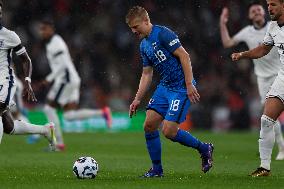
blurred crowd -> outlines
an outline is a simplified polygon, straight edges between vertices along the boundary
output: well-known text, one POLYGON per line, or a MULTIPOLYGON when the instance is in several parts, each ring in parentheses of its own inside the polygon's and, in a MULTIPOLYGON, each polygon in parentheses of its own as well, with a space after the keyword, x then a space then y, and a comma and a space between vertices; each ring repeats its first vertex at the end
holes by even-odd
MULTIPOLYGON (((241 44, 237 48, 226 50, 222 47, 219 30, 219 18, 222 8, 226 5, 230 10, 230 19, 228 27, 232 36, 244 26, 251 23, 247 19, 247 6, 250 1, 244 0, 130 0, 50 0, 46 1, 36 0, 4 0, 3 15, 3 22, 6 27, 16 31, 21 38, 23 43, 27 48, 33 63, 33 76, 34 86, 40 103, 44 102, 46 91, 37 87, 37 83, 49 73, 49 68, 45 54, 44 44, 40 40, 37 32, 40 19, 53 19, 55 23, 57 32, 64 38, 68 45, 75 65, 82 79, 81 96, 81 106, 98 107, 109 104, 114 111, 128 111, 129 104, 136 93, 142 69, 139 52, 139 41, 131 32, 125 22, 125 16, 129 8, 134 5, 142 5, 148 10, 153 23, 167 26, 178 34, 183 45, 190 54, 194 72, 194 76, 198 83, 198 89, 201 96, 201 102, 197 105, 193 105, 191 109, 191 117, 195 127, 202 128, 212 127, 216 130, 226 130, 230 128, 239 129, 249 128, 253 125, 258 125, 258 121, 261 110, 252 63, 250 60, 244 60, 237 63, 230 62, 230 54, 235 51, 246 49, 245 45, 241 44)), ((155 76, 152 91, 159 78, 155 76)), ((150 92, 143 103, 146 107, 150 92)))

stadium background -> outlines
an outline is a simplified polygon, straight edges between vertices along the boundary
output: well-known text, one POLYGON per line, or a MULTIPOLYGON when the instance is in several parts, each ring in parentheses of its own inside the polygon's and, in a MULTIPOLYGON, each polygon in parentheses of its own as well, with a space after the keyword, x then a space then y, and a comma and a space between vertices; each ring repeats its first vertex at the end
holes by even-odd
MULTIPOLYGON (((250 1, 240 0, 169 0, 165 1, 159 0, 154 1, 148 0, 143 1, 107 0, 96 1, 92 0, 51 0, 47 1, 33 0, 15 0, 11 1, 4 1, 4 15, 3 22, 6 27, 16 31, 21 38, 23 43, 27 48, 32 60, 34 69, 32 78, 36 94, 40 105, 44 103, 46 91, 39 88, 37 83, 49 73, 49 69, 45 55, 44 46, 37 35, 37 27, 41 19, 46 18, 53 19, 58 33, 66 40, 76 67, 82 79, 80 107, 101 107, 108 104, 116 112, 126 112, 136 92, 138 85, 142 68, 138 51, 139 41, 131 33, 124 20, 125 15, 129 7, 139 4, 143 6, 148 10, 153 23, 167 26, 177 32, 183 45, 190 52, 195 77, 198 82, 198 88, 201 95, 201 102, 191 108, 191 119, 195 128, 211 128, 215 130, 242 129, 253 128, 257 126, 261 109, 257 90, 255 77, 253 73, 253 65, 250 60, 243 60, 237 63, 232 63, 229 56, 231 52, 247 48, 242 44, 234 49, 224 50, 221 44, 219 29, 219 17, 223 7, 227 5, 230 9, 229 31, 232 35, 249 23, 247 19, 247 5, 250 1)), ((151 93, 148 93, 140 109, 143 113, 143 108, 147 103, 151 93)), ((34 104, 26 104, 31 108, 41 107, 34 104)), ((158 78, 153 81, 153 90, 158 78)))

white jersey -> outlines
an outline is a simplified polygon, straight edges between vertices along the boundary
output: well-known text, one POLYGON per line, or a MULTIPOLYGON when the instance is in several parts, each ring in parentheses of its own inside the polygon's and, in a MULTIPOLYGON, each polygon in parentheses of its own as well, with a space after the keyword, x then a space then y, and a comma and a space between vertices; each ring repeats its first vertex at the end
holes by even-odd
MULTIPOLYGON (((267 55, 261 58, 253 60, 254 64, 254 69, 255 73, 258 77, 262 77, 264 78, 269 77, 276 76, 279 71, 280 67, 281 69, 281 64, 279 58, 278 51, 277 53, 277 48, 274 47, 267 55)), ((269 23, 267 23, 264 27, 260 29, 256 29, 253 25, 249 25, 245 27, 240 31, 233 37, 233 40, 238 43, 241 42, 245 42, 247 45, 249 49, 251 49, 255 48, 261 44, 263 43, 263 39, 265 35, 269 25, 269 23)))
POLYGON ((13 31, 11 31, 5 28, 0 26, 1 27, 0 32, 0 80, 1 84, 4 80, 8 80, 12 82, 10 83, 15 83, 14 76, 14 72, 12 66, 11 68, 12 55, 12 51, 16 51, 14 52, 18 55, 20 55, 26 52, 25 48, 21 45, 21 41, 18 35, 13 31))
POLYGON ((281 68, 279 70, 278 75, 279 79, 281 79, 284 83, 284 27, 279 26, 277 22, 275 21, 271 21, 265 36, 263 42, 265 45, 273 46, 277 47, 279 55, 280 55, 281 68))
POLYGON ((50 82, 54 80, 57 82, 61 82, 64 83, 69 82, 76 83, 80 83, 80 78, 74 66, 67 46, 63 39, 59 36, 60 35, 55 34, 46 45, 46 52, 49 64, 52 72, 46 77, 46 80, 50 82))

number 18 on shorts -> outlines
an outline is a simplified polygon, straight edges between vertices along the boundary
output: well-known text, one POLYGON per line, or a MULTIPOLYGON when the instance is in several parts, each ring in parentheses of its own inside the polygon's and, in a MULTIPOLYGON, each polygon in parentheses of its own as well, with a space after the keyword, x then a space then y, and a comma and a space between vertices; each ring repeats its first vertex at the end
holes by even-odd
POLYGON ((186 93, 184 92, 173 91, 168 89, 167 88, 162 86, 158 86, 152 97, 149 102, 147 109, 148 110, 153 110, 161 115, 165 120, 181 123, 185 120, 190 104, 190 102, 186 93))

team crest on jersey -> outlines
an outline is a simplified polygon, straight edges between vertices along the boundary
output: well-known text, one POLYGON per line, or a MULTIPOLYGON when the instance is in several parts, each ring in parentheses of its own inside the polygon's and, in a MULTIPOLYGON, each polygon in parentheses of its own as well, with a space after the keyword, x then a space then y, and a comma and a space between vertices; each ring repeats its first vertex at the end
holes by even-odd
POLYGON ((156 49, 157 47, 157 43, 155 42, 153 43, 152 44, 153 48, 156 49))
POLYGON ((4 40, 2 40, 4 39, 0 40, 0 48, 3 47, 4 47, 4 40))

